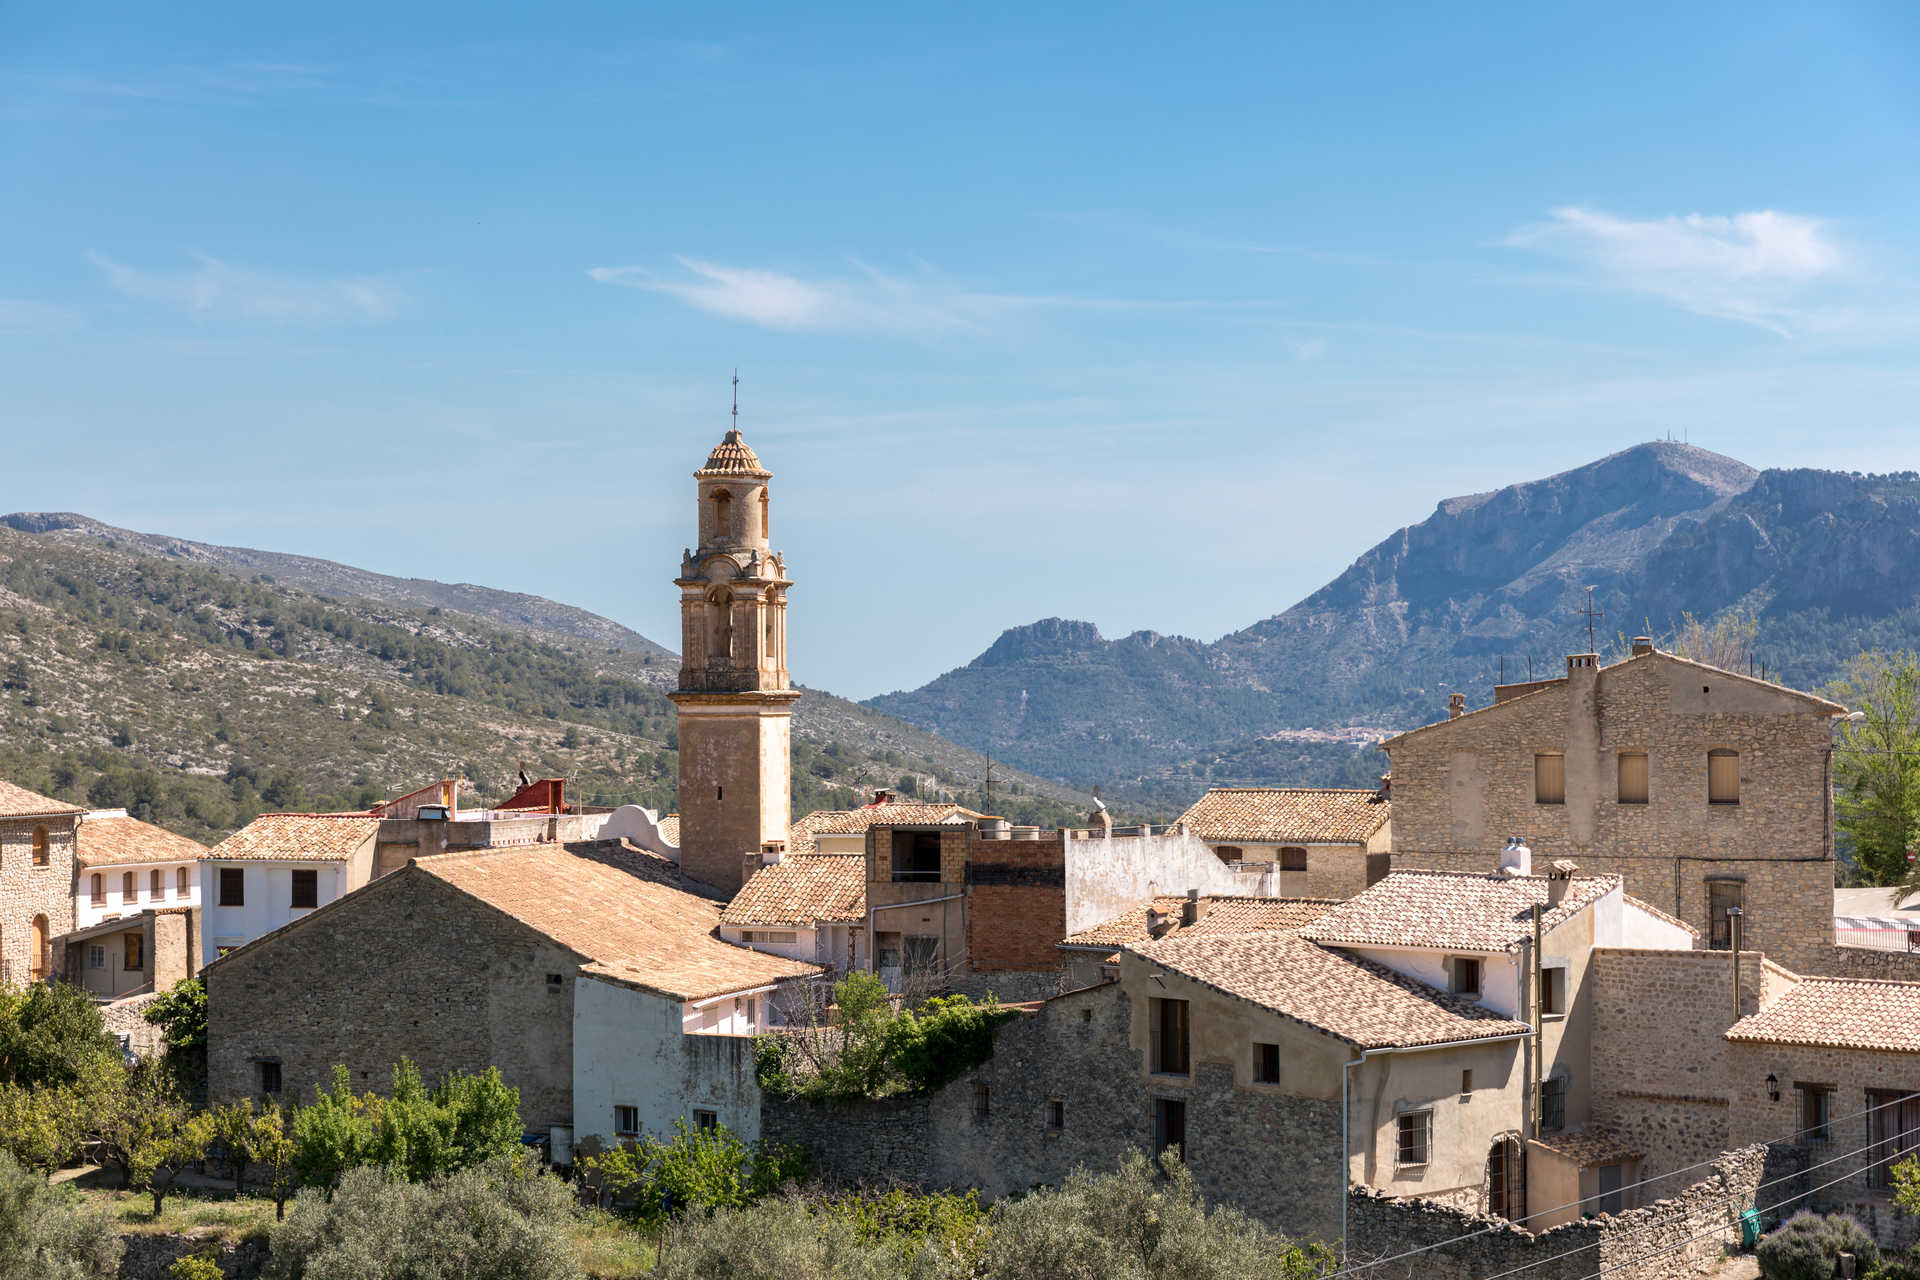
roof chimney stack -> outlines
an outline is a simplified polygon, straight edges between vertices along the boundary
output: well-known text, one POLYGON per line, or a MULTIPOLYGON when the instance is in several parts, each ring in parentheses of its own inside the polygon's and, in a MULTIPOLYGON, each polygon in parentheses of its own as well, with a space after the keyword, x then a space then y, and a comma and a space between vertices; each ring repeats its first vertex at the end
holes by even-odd
POLYGON ((1181 906, 1181 927, 1191 927, 1199 920, 1198 888, 1189 888, 1186 892, 1186 896, 1181 906))
POLYGON ((1637 636, 1632 639, 1631 655, 1635 657, 1648 655, 1654 653, 1654 644, 1651 636, 1637 636))
POLYGON ((1450 719, 1456 719, 1462 716, 1465 711, 1466 694, 1460 692, 1456 692, 1449 695, 1448 710, 1450 719))
POLYGON ((1572 881, 1578 870, 1577 864, 1569 860, 1563 859, 1554 861, 1547 873, 1547 901, 1549 909, 1559 906, 1564 900, 1572 881))

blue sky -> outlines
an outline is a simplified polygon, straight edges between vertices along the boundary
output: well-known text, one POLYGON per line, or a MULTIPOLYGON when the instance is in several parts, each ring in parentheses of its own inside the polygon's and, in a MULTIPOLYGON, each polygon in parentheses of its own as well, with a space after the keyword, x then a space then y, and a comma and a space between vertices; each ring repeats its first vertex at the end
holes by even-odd
POLYGON ((882 6, 16 5, 0 7, 0 509, 74 509, 133 528, 325 556, 392 573, 481 582, 577 602, 670 643, 678 635, 671 579, 692 526, 690 473, 727 425, 728 377, 741 368, 742 428, 775 473, 775 535, 795 573, 792 649, 799 678, 855 697, 917 684, 979 652, 1005 627, 1053 614, 1212 638, 1285 608, 1444 497, 1544 475, 1669 432, 1760 466, 1920 469, 1920 11, 1904 5, 1572 6, 882 6))

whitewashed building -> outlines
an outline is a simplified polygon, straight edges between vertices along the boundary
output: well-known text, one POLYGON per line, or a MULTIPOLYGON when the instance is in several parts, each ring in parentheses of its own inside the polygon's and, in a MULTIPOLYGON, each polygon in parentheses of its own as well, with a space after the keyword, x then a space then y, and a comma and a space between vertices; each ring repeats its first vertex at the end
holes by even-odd
POLYGON ((373 874, 381 817, 369 814, 282 813, 262 815, 206 853, 200 864, 201 941, 202 963, 208 963, 366 884, 373 874))

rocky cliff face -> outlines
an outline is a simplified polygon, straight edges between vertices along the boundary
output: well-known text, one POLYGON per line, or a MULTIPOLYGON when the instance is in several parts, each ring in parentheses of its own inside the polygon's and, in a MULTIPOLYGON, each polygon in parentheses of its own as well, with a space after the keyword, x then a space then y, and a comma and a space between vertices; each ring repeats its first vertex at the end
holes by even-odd
POLYGON ((1259 745, 1299 740, 1283 731, 1361 726, 1392 730, 1436 719, 1456 687, 1479 706, 1503 668, 1508 679, 1559 671, 1564 655, 1587 645, 1579 610, 1589 584, 1607 615, 1599 630, 1604 651, 1620 633, 1668 633, 1687 612, 1704 619, 1736 607, 1760 615, 1758 658, 1792 684, 1817 685, 1863 644, 1914 644, 1920 635, 1920 477, 1755 469, 1691 446, 1660 441, 1546 479, 1441 502, 1429 518, 1382 541, 1307 600, 1211 644, 1145 633, 1107 642, 1087 623, 1053 619, 1008 631, 983 657, 912 692, 884 695, 872 704, 1037 771, 1082 782, 1360 780, 1378 769, 1329 749, 1311 759, 1259 745), (1280 761, 1294 776, 1222 776, 1255 760, 1280 761))

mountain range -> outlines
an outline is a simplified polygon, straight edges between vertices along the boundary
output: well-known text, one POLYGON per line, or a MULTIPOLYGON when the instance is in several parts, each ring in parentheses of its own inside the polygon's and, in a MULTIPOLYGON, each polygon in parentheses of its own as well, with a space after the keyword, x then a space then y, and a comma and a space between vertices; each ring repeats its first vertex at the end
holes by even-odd
POLYGON ((1559 671, 1567 654, 1588 649, 1588 587, 1596 614, 1593 644, 1608 653, 1633 634, 1669 637, 1687 621, 1738 614, 1754 623, 1754 668, 1801 688, 1821 684, 1862 647, 1920 647, 1920 476, 1757 469, 1701 448, 1665 441, 1640 445, 1548 478, 1443 501, 1425 521, 1401 529, 1360 555, 1346 571, 1299 603, 1210 643, 1147 631, 1109 640, 1088 622, 1049 618, 1005 631, 981 656, 917 689, 870 698, 869 705, 1041 774, 1174 804, 1211 782, 1372 782, 1385 760, 1365 747, 1386 734, 1440 718, 1453 690, 1482 706, 1496 681, 1559 671))

